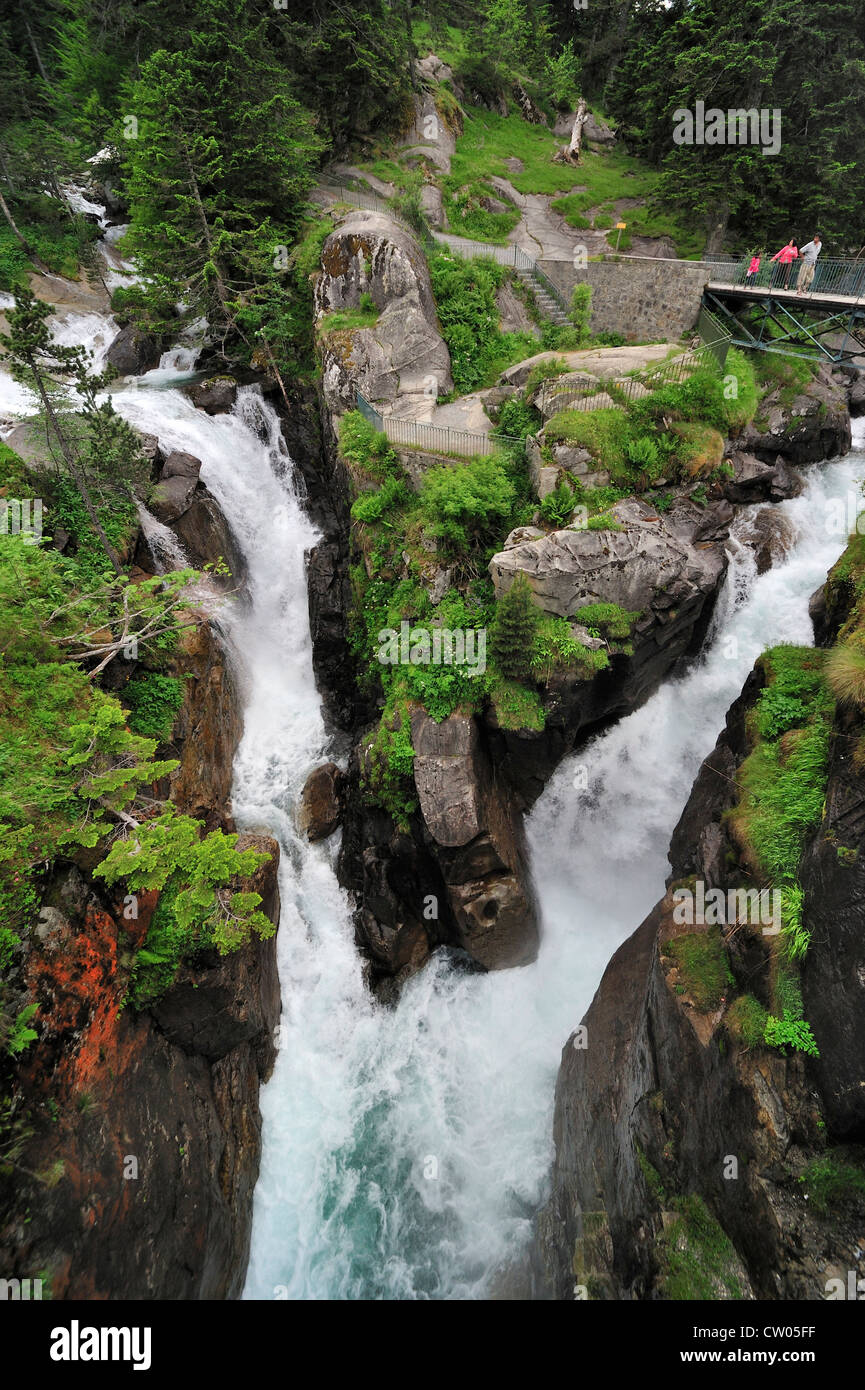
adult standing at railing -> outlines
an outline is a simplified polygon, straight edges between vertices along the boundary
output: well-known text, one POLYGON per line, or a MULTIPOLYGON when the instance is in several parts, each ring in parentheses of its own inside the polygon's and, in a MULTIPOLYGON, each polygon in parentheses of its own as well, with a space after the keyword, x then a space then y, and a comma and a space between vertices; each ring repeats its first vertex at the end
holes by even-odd
POLYGON ((809 290, 813 281, 816 265, 821 249, 822 243, 819 234, 815 234, 811 242, 800 249, 800 257, 802 261, 797 284, 797 294, 804 294, 809 290))
POLYGON ((791 238, 788 243, 779 250, 771 259, 770 264, 775 262, 775 269, 773 273, 773 287, 779 287, 782 279, 784 279, 784 288, 789 290, 792 268, 792 263, 798 256, 794 238, 791 238))

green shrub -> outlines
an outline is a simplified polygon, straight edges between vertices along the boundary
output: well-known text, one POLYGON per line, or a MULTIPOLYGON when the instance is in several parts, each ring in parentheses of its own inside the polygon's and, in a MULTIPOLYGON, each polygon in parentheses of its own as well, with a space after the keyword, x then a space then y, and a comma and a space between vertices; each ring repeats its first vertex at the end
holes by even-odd
MULTIPOLYGON (((749 423, 756 415, 759 399, 759 392, 752 360, 741 350, 731 347, 728 352, 725 364, 723 382, 723 398, 725 402, 726 423, 732 429, 738 429, 749 423)), ((772 354, 762 353, 758 356, 768 356, 772 354)))
POLYGON ((804 905, 804 891, 799 883, 785 885, 782 891, 782 941, 791 960, 800 960, 806 955, 811 935, 804 925, 803 917, 804 905))
POLYGON ((590 324, 592 305, 592 287, 586 283, 578 283, 572 291, 570 307, 570 316, 578 336, 578 346, 582 346, 588 341, 590 334, 590 324))
POLYGON ((341 419, 339 427, 339 447, 341 456, 355 469, 379 481, 391 476, 404 477, 404 471, 398 455, 383 432, 379 430, 357 410, 347 412, 341 419))
POLYGON ((822 1154, 810 1162, 800 1176, 799 1181, 806 1189, 811 1206, 822 1214, 850 1205, 857 1207, 860 1212, 865 1208, 865 1172, 860 1151, 841 1149, 822 1154))
POLYGON ((580 679, 591 679, 595 674, 609 665, 609 655, 602 646, 596 649, 585 647, 575 637, 572 627, 567 619, 544 616, 539 626, 532 666, 537 675, 548 681, 555 669, 574 670, 580 679))
POLYGON ((430 275, 442 333, 450 352, 452 373, 457 394, 463 394, 493 383, 508 365, 537 351, 537 341, 531 333, 502 333, 499 326, 500 316, 495 296, 509 273, 490 258, 464 260, 443 249, 429 256, 430 275))
POLYGON ((17 1015, 8 1030, 6 1038, 6 1050, 8 1055, 14 1058, 26 1050, 38 1037, 38 1032, 29 1026, 37 1011, 38 1006, 34 1003, 23 1008, 17 1015))
POLYGON ((145 672, 132 678, 123 689, 122 698, 129 711, 128 725, 134 733, 156 739, 159 744, 171 738, 175 718, 183 702, 184 684, 182 679, 151 672, 145 672))
POLYGON ((780 1020, 769 1014, 765 1028, 765 1043, 779 1049, 791 1048, 819 1058, 819 1051, 810 1026, 805 1020, 780 1020))
POLYGON ((596 603, 582 606, 575 615, 577 621, 591 628, 597 628, 608 641, 625 641, 630 637, 633 624, 641 615, 639 610, 629 611, 611 603, 596 603))
POLYGON ((405 504, 409 497, 409 489, 401 478, 392 475, 386 477, 378 489, 370 492, 363 492, 354 502, 351 509, 352 519, 360 523, 370 525, 380 522, 391 527, 394 523, 386 520, 386 514, 405 504))
POLYGON ((631 421, 624 410, 608 407, 590 411, 560 411, 549 420, 545 429, 545 440, 548 444, 565 443, 584 446, 602 466, 609 470, 615 481, 632 483, 631 470, 626 457, 626 449, 633 432, 631 421))
POLYGON ((427 530, 451 551, 464 551, 473 546, 482 546, 492 541, 510 518, 516 497, 516 489, 503 459, 495 456, 483 456, 463 464, 430 469, 424 477, 421 489, 421 510, 429 524, 427 530))
POLYGON ((367 801, 384 809, 400 827, 405 828, 418 805, 413 780, 414 751, 412 746, 409 713, 405 703, 393 701, 383 712, 377 729, 366 750, 361 773, 361 788, 367 801))
POLYGON ((736 836, 765 881, 777 887, 795 883, 805 838, 821 818, 827 773, 833 704, 823 677, 824 653, 808 648, 784 646, 769 650, 761 659, 768 681, 755 712, 754 725, 759 736, 761 720, 770 736, 760 736, 739 772, 740 799, 728 816, 736 836), (775 736, 773 731, 784 719, 800 713, 798 706, 808 703, 809 721, 775 736))
POLYGON ((682 983, 700 1011, 716 1010, 733 982, 729 969, 720 928, 714 927, 702 932, 684 934, 665 943, 663 952, 676 961, 682 983))
POLYGON ((622 525, 612 513, 607 512, 605 513, 600 513, 588 518, 586 525, 586 529, 592 531, 620 531, 624 529, 622 525))
POLYGON ((538 412, 524 400, 513 397, 503 403, 499 412, 496 433, 512 438, 523 438, 539 429, 541 420, 538 412))
POLYGON ((765 1044, 765 1030, 768 1016, 767 1011, 759 1001, 750 994, 745 994, 736 999, 727 1012, 725 1019, 726 1025, 732 1036, 738 1040, 748 1050, 765 1044))
POLYGON ((526 729, 538 732, 544 729, 545 723, 544 711, 536 691, 519 682, 506 680, 502 678, 493 682, 490 690, 491 702, 499 727, 506 730, 526 729))
POLYGON ((779 688, 773 686, 762 690, 757 706, 757 728, 761 738, 771 740, 777 738, 791 728, 799 727, 810 719, 811 707, 798 697, 786 694, 779 688))
POLYGON ((556 488, 542 500, 539 507, 541 518, 550 525, 561 528, 565 527, 570 520, 577 504, 577 496, 574 489, 564 480, 557 484, 556 488))
POLYGON ((198 935, 192 924, 179 925, 174 914, 174 905, 179 889, 176 883, 169 882, 161 893, 143 945, 136 954, 131 973, 129 997, 135 1008, 140 1010, 153 1003, 165 993, 173 984, 182 960, 193 956, 197 947, 198 935))

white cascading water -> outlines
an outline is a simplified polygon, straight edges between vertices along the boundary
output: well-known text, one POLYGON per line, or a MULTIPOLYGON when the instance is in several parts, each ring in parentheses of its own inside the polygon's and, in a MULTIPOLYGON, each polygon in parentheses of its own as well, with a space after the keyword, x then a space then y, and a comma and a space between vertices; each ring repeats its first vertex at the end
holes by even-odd
MULTIPOLYGON (((249 604, 236 600, 221 615, 244 677, 244 731, 234 768, 234 811, 240 825, 266 827, 280 840, 282 913, 277 943, 283 1005, 280 1045, 273 1076, 261 1094, 264 1126, 261 1176, 256 1191, 246 1298, 483 1298, 491 1292, 497 1271, 523 1249, 550 1170, 553 1090, 562 1045, 587 1007, 614 948, 636 927, 663 891, 668 841, 701 760, 712 747, 726 712, 760 650, 779 641, 811 642, 807 603, 846 541, 825 519, 830 500, 858 498, 865 456, 858 448, 846 458, 810 471, 806 493, 774 509, 788 519, 793 542, 785 562, 758 578, 749 549, 733 540, 730 573, 704 657, 635 712, 562 764, 529 818, 528 835, 544 927, 539 959, 529 968, 470 976, 437 959, 407 984, 395 1008, 376 1006, 364 986, 347 901, 333 873, 336 840, 310 846, 294 829, 294 808, 304 778, 329 753, 312 668, 304 556, 317 537, 298 494, 275 414, 252 388, 241 389, 233 414, 208 417, 170 384, 164 369, 114 392, 115 406, 136 426, 204 459, 202 477, 221 505, 248 565, 249 604)), ((735 529, 745 537, 752 519, 744 512, 735 529)))

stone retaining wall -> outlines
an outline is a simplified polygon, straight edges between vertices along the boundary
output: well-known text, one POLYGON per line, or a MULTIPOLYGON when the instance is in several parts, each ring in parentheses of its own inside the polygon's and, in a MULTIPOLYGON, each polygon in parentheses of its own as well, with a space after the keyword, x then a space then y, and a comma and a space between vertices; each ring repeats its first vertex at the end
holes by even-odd
POLYGON ((629 341, 663 338, 677 339, 696 326, 703 289, 712 272, 712 266, 704 262, 691 262, 641 257, 612 256, 598 261, 590 261, 585 270, 576 270, 570 261, 542 260, 538 264, 568 301, 576 283, 588 283, 593 289, 591 328, 594 333, 619 332, 629 341))

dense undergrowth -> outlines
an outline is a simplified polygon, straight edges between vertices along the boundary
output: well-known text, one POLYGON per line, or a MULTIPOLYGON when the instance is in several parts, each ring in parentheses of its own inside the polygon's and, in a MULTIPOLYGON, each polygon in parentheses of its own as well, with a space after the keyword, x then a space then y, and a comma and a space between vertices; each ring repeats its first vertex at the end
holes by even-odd
MULTIPOLYGON (((26 1044, 19 1026, 21 950, 57 870, 75 865, 132 903, 140 890, 174 888, 134 965, 133 1001, 141 1002, 153 996, 153 967, 162 985, 170 983, 181 957, 163 950, 166 915, 174 915, 184 950, 206 946, 232 951, 254 932, 267 936, 274 928, 259 910, 259 898, 237 886, 236 876, 251 873, 267 856, 235 852, 236 836, 216 831, 202 838, 202 825, 178 812, 167 793, 168 779, 178 760, 159 756, 159 746, 169 741, 183 698, 181 635, 193 621, 182 594, 192 570, 151 578, 113 574, 72 483, 56 462, 36 475, 5 445, 0 450, 0 496, 6 503, 41 498, 43 533, 0 534, 0 956, 0 1026, 7 1051, 17 1054, 38 1037, 39 1017, 30 1010, 26 1044), (60 529, 67 533, 62 554, 51 541, 60 529)), ((102 525, 128 563, 139 525, 125 496, 105 490, 98 508, 102 525)))

